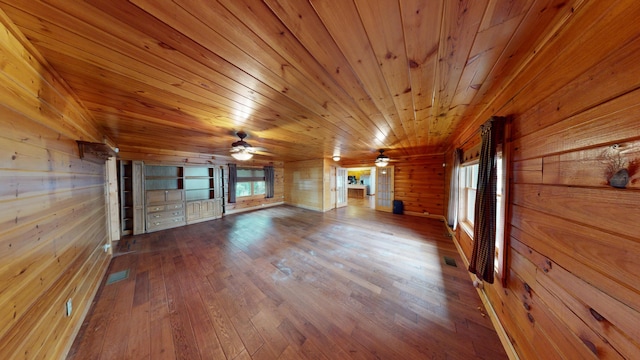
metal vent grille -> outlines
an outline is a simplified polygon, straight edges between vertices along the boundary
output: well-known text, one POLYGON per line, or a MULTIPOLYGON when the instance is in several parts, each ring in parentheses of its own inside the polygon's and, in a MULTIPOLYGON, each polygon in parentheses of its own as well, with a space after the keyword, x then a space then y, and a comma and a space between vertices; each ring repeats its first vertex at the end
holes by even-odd
POLYGON ((129 269, 127 269, 114 273, 110 274, 108 278, 107 279, 106 285, 109 285, 114 283, 125 279, 128 278, 129 273, 129 269))
POLYGON ((450 266, 457 267, 457 265, 455 259, 452 258, 447 256, 443 256, 445 264, 450 266))

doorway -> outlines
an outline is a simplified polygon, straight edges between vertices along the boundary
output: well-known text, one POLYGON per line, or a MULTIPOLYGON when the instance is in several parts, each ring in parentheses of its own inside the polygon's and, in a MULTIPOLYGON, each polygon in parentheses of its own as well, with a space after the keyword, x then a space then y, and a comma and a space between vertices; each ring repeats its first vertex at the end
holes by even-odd
POLYGON ((392 212, 394 196, 394 166, 386 166, 378 169, 376 179, 376 186, 375 209, 379 211, 392 212))

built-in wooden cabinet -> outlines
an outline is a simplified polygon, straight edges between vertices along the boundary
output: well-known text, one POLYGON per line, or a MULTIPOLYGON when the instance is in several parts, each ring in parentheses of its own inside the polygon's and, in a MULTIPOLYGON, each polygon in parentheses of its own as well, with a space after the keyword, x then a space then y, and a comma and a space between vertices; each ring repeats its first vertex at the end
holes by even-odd
POLYGON ((146 226, 147 232, 150 232, 180 226, 186 224, 186 220, 184 208, 183 189, 169 189, 167 190, 147 190, 146 195, 147 204, 146 205, 146 226))
POLYGON ((144 183, 143 179, 144 173, 144 165, 142 161, 132 161, 132 179, 133 213, 133 235, 141 234, 145 232, 145 213, 144 208, 145 204, 144 193, 144 183))
POLYGON ((131 161, 119 161, 118 167, 119 189, 120 217, 120 225, 121 236, 125 235, 129 235, 133 233, 133 227, 134 223, 133 190, 132 165, 131 161))
POLYGON ((223 208, 222 171, 221 167, 203 166, 186 166, 152 165, 144 164, 140 161, 121 161, 120 168, 121 224, 123 235, 150 232, 209 220, 222 217, 223 208))
POLYGON ((185 178, 184 181, 185 187, 187 223, 194 223, 218 218, 222 216, 222 193, 219 185, 222 181, 222 173, 220 168, 212 167, 184 167, 185 178))

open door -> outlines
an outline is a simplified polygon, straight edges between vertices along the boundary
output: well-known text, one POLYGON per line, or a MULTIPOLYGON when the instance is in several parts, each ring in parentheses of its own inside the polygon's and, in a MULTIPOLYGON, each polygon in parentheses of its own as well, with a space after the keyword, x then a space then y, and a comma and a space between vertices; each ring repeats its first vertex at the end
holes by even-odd
POLYGON ((348 172, 346 168, 337 168, 336 173, 336 208, 347 206, 347 197, 348 199, 347 186, 348 172))
POLYGON ((392 212, 394 196, 394 166, 388 166, 377 169, 376 174, 375 209, 381 211, 392 212))

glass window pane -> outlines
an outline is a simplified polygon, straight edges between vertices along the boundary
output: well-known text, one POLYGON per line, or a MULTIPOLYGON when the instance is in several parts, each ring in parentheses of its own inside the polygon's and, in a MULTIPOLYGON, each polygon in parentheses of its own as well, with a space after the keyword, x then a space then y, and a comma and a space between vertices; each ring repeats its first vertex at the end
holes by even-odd
POLYGON ((252 170, 250 169, 237 169, 237 176, 238 178, 247 177, 252 177, 252 170))
POLYGON ((263 181, 256 181, 258 182, 253 182, 254 191, 254 195, 265 194, 265 182, 263 181))
POLYGON ((476 194, 476 190, 472 189, 469 189, 467 193, 468 196, 467 201, 467 214, 466 212, 468 222, 472 224, 474 223, 474 214, 475 208, 476 194))
POLYGON ((477 189, 478 177, 479 168, 479 164, 475 164, 475 165, 470 166, 471 176, 471 184, 469 184, 471 188, 476 189, 477 189))
POLYGON ((250 196, 251 194, 251 183, 249 182, 240 182, 236 184, 236 197, 250 196))

